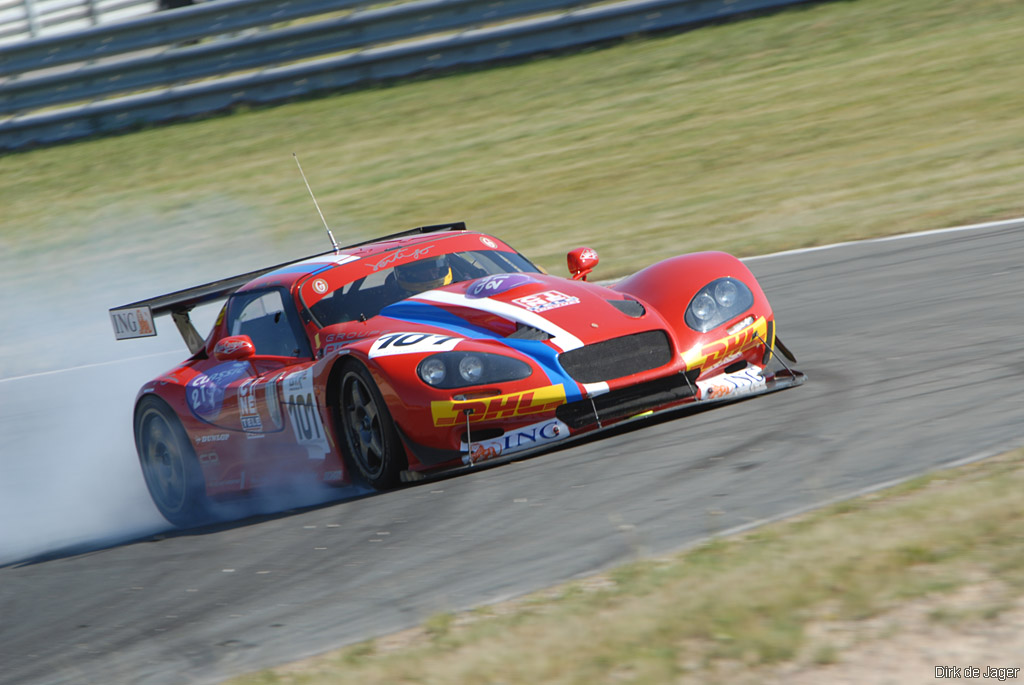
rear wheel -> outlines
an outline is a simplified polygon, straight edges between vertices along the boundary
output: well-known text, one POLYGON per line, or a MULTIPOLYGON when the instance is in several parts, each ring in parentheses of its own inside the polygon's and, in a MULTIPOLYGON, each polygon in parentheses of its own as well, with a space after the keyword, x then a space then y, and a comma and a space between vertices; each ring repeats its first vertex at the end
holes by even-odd
POLYGON ((158 510, 171 523, 180 527, 189 527, 209 522, 211 518, 203 474, 191 444, 177 416, 163 400, 151 395, 143 398, 136 407, 135 424, 136 446, 147 487, 158 510))
POLYGON ((357 362, 348 362, 342 370, 340 392, 339 408, 347 459, 369 485, 377 489, 388 489, 398 484, 401 471, 406 468, 407 462, 401 441, 383 398, 368 370, 357 362))

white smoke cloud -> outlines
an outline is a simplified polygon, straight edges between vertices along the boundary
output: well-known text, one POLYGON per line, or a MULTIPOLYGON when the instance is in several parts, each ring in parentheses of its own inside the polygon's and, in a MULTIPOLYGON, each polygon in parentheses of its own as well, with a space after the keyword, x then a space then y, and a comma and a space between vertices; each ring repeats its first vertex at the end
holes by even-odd
MULTIPOLYGON (((31 237, 15 239, 0 234, 0 287, 6 298, 0 313, 0 490, 0 565, 71 547, 92 548, 152 533, 169 527, 149 498, 135 452, 132 424, 133 401, 140 385, 184 359, 188 353, 169 318, 157 319, 158 337, 115 342, 107 312, 109 308, 326 250, 324 237, 314 227, 283 246, 230 235, 223 225, 258 225, 258 218, 222 199, 192 204, 169 216, 111 209, 91 218, 93 230, 77 231, 78 238, 63 239, 58 227, 40 232, 60 239, 45 249, 31 237)), ((302 488, 280 497, 253 501, 240 515, 301 504, 308 493, 302 488)), ((192 318, 203 336, 209 331, 220 305, 197 309, 192 318)))

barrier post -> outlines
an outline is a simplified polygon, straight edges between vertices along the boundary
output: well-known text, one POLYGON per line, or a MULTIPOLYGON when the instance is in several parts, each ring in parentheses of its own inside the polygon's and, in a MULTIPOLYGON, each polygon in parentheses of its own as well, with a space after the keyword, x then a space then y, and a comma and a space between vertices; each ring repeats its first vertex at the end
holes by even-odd
POLYGON ((25 11, 29 29, 30 36, 33 38, 39 36, 40 28, 37 15, 33 4, 33 0, 24 0, 25 11))

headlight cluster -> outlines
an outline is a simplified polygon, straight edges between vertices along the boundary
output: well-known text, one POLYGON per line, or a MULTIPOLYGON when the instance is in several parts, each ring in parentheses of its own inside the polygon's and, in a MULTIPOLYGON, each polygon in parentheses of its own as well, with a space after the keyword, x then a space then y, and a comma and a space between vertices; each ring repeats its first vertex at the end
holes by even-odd
POLYGON ((532 372, 531 367, 526 363, 516 359, 495 354, 474 352, 451 351, 432 355, 422 360, 417 367, 417 373, 426 384, 439 388, 455 388, 474 385, 518 380, 528 377, 532 372))
POLYGON ((753 304, 753 296, 749 288, 739 280, 731 278, 721 278, 712 282, 700 290, 691 301, 684 315, 684 320, 689 327, 700 332, 707 332, 749 309, 753 304))

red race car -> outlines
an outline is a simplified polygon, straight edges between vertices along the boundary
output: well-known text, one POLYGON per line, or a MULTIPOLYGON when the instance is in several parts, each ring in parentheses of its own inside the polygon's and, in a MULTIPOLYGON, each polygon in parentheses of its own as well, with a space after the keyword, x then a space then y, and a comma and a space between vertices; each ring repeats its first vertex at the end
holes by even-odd
POLYGON ((158 509, 172 523, 184 527, 212 520, 211 499, 275 484, 285 476, 301 474, 327 484, 363 483, 379 490, 439 472, 523 456, 578 435, 651 413, 694 403, 726 400, 800 385, 806 378, 777 355, 796 361, 777 338, 772 308, 749 269, 735 257, 716 252, 681 255, 657 263, 607 287, 585 282, 598 257, 591 248, 578 248, 567 255, 572 280, 549 275, 502 241, 456 223, 423 227, 110 310, 117 339, 156 335, 154 317, 170 313, 192 354, 185 362, 143 386, 135 405, 135 440, 145 480, 158 509), (197 305, 228 299, 205 341, 190 322, 189 311, 197 305))

